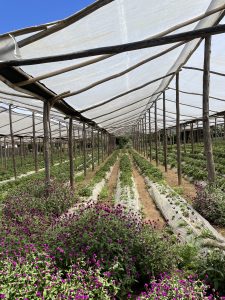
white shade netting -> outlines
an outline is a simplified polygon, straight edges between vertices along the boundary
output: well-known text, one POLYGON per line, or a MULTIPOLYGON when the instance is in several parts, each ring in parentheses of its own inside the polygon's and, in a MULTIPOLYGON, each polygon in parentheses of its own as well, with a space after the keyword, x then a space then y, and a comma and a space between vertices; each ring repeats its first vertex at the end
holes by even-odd
MULTIPOLYGON (((200 38, 185 44, 172 44, 117 54, 101 61, 50 77, 38 81, 55 94, 61 94, 68 91, 72 93, 63 98, 68 105, 89 119, 93 120, 101 127, 112 133, 119 134, 128 132, 157 98, 162 98, 161 92, 166 89, 166 98, 171 101, 166 101, 166 118, 168 127, 175 125, 176 112, 175 107, 175 82, 170 75, 164 78, 166 74, 174 73, 184 65, 203 69, 204 43, 199 46, 200 38), (135 68, 121 76, 114 76, 132 67, 135 68), (150 61, 137 67, 134 66, 146 59, 150 61), (164 55, 158 55, 169 49, 173 49, 164 55), (97 108, 91 108, 99 104, 97 108), (131 90, 128 94, 123 94, 131 90)), ((167 0, 163 1, 149 0, 115 0, 74 23, 50 35, 19 49, 19 54, 22 59, 42 57, 62 54, 95 48, 133 42, 151 38, 174 26, 217 8, 225 4, 225 0, 167 0)), ((201 94, 196 96, 180 92, 181 112, 181 123, 197 118, 202 118, 202 71, 183 69, 180 75, 180 90, 201 94)), ((20 67, 31 78, 46 75, 51 72, 78 65, 91 60, 97 57, 91 57, 74 60, 26 66, 20 67)), ((212 36, 212 47, 211 70, 219 72, 225 71, 224 34, 212 36)), ((171 32, 173 34, 216 25, 220 21, 222 10, 194 23, 171 32)), ((211 81, 210 96, 225 99, 224 83, 225 77, 211 74, 211 81)), ((32 105, 38 109, 44 105, 38 100, 19 97, 14 97, 11 101, 15 101, 30 109, 32 105)), ((224 110, 224 101, 210 100, 210 114, 216 113, 224 110)), ((0 85, 0 96, 7 98, 5 102, 10 104, 11 97, 1 94, 1 90, 11 92, 13 91, 12 87, 17 88, 17 93, 27 92, 24 87, 11 86, 6 88, 0 85)), ((158 100, 158 116, 159 128, 162 128, 162 100, 158 100)), ((16 37, 18 43, 33 34, 16 37)), ((151 116, 154 121, 154 112, 152 108, 151 116)))

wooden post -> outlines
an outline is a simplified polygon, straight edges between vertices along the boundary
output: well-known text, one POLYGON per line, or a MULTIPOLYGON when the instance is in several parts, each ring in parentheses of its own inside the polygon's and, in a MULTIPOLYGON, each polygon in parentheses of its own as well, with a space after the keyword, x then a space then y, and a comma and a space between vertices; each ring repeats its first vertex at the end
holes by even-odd
POLYGON ((152 139, 151 124, 151 109, 150 107, 148 111, 149 113, 149 153, 150 163, 152 160, 152 139))
POLYGON ((98 128, 97 144, 98 150, 97 148, 98 152, 97 150, 98 154, 98 165, 100 165, 100 133, 98 128))
POLYGON ((176 135, 177 153, 177 167, 178 181, 178 185, 181 185, 182 181, 181 166, 181 149, 180 132, 180 113, 179 96, 179 71, 176 75, 176 135))
POLYGON ((94 129, 92 126, 91 137, 91 144, 92 150, 91 154, 92 158, 92 170, 93 172, 95 168, 94 159, 94 129))
POLYGON ((34 158, 35 172, 38 172, 38 155, 37 150, 36 137, 35 122, 35 114, 33 111, 32 115, 33 127, 33 144, 34 158))
POLYGON ((164 158, 164 162, 165 172, 169 171, 168 170, 167 163, 167 138, 166 121, 166 105, 165 90, 163 93, 163 146, 164 158))
POLYGON ((75 159, 76 157, 76 135, 75 126, 73 126, 73 155, 75 159))
POLYGON ((199 121, 197 121, 197 125, 196 138, 197 143, 199 143, 199 121))
POLYGON ((101 153, 102 163, 104 159, 103 156, 104 154, 103 153, 104 149, 103 151, 103 132, 101 132, 101 153))
POLYGON ((170 129, 170 145, 172 147, 170 147, 172 151, 173 146, 173 142, 172 133, 172 129, 170 129))
POLYGON ((140 128, 140 122, 138 122, 138 151, 141 155, 141 141, 140 128))
POLYGON ((59 140, 60 144, 60 164, 62 164, 62 139, 61 126, 61 122, 59 122, 59 138, 60 142, 59 140))
POLYGON ((69 150, 69 156, 70 172, 70 186, 73 191, 74 189, 74 169, 73 152, 73 120, 71 116, 69 119, 69 144, 68 142, 69 150))
POLYGON ((157 101, 155 101, 155 153, 156 165, 157 167, 159 163, 158 156, 158 134, 157 119, 157 101))
POLYGON ((214 128, 215 126, 214 133, 215 131, 214 136, 215 140, 217 137, 217 117, 215 117, 215 125, 214 128))
POLYGON ((192 155, 194 152, 194 140, 193 125, 193 121, 190 125, 190 135, 191 143, 192 155))
POLYGON ((224 117, 223 130, 223 137, 225 140, 225 115, 224 113, 224 117))
POLYGON ((84 166, 83 164, 84 175, 86 178, 87 172, 87 168, 86 161, 87 163, 86 154, 86 131, 85 124, 83 121, 83 162, 84 166))
POLYGON ((13 133, 12 118, 12 104, 10 104, 9 107, 9 114, 10 130, 11 141, 12 147, 12 156, 13 168, 15 180, 17 177, 16 163, 15 156, 15 146, 13 133))
POLYGON ((4 167, 6 171, 7 167, 7 151, 6 146, 7 148, 6 143, 6 137, 4 137, 4 167))
POLYGON ((148 156, 148 152, 147 141, 148 143, 147 138, 147 129, 146 118, 146 114, 145 112, 144 119, 144 139, 145 151, 145 155, 146 159, 148 156))
POLYGON ((49 119, 50 107, 49 102, 45 101, 44 104, 43 115, 43 119, 44 137, 44 141, 43 139, 44 145, 44 156, 45 174, 45 181, 46 189, 48 189, 50 185, 50 155, 49 150, 50 146, 49 139, 49 119))
POLYGON ((143 117, 141 121, 142 129, 142 150, 144 157, 145 155, 145 144, 144 139, 145 141, 144 136, 144 120, 143 117))
POLYGON ((3 155, 2 142, 0 137, 0 149, 1 163, 1 168, 3 168, 3 155))
POLYGON ((210 73, 210 65, 211 43, 211 36, 205 38, 204 64, 203 81, 203 127, 204 145, 204 149, 207 161, 208 179, 210 183, 214 182, 216 178, 215 169, 214 159, 213 155, 212 142, 210 131, 209 114, 209 95, 210 73))
POLYGON ((23 154, 22 150, 23 146, 22 145, 22 137, 19 138, 20 142, 20 147, 19 152, 20 156, 21 166, 23 166, 23 154))
POLYGON ((51 130, 50 115, 50 110, 49 113, 49 131, 50 145, 50 153, 51 163, 52 167, 54 163, 53 156, 53 148, 52 135, 51 130))
POLYGON ((184 148, 184 152, 186 155, 186 126, 184 123, 183 128, 183 134, 184 148))

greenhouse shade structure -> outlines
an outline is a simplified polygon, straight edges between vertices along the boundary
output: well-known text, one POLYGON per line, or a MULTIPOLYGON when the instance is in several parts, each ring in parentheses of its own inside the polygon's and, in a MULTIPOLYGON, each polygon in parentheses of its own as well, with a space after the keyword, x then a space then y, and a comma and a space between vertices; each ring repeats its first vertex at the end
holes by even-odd
MULTIPOLYGON (((161 2, 153 0, 141 0, 137 3, 133 0, 99 0, 81 11, 63 20, 48 24, 22 29, 2 35, 0 41, 0 71, 1 81, 0 92, 3 109, 9 105, 9 110, 12 114, 12 105, 30 110, 43 117, 43 137, 45 152, 46 183, 50 181, 49 146, 50 136, 49 131, 50 123, 55 122, 51 116, 58 119, 66 117, 65 123, 69 127, 68 131, 70 162, 72 158, 73 120, 80 126, 86 143, 86 125, 97 131, 98 139, 101 132, 102 141, 110 142, 112 150, 115 145, 115 136, 132 133, 133 146, 151 157, 151 146, 153 135, 156 151, 156 163, 158 163, 158 143, 164 135, 164 164, 167 169, 166 154, 168 131, 177 141, 178 180, 181 184, 181 137, 188 132, 193 145, 194 139, 194 125, 203 130, 207 160, 208 178, 214 182, 215 174, 211 141, 210 126, 211 119, 224 130, 224 103, 223 87, 224 73, 223 40, 225 29, 224 20, 225 0, 176 1, 168 0, 161 2)), ((15 134, 11 126, 3 128, 11 138, 12 148, 15 134)), ((71 177, 74 172, 71 164, 71 177)), ((35 141, 35 129, 32 135, 35 141)), ((70 183, 73 187, 73 177, 70 183)), ((0 131, 3 136, 7 134, 0 131)))

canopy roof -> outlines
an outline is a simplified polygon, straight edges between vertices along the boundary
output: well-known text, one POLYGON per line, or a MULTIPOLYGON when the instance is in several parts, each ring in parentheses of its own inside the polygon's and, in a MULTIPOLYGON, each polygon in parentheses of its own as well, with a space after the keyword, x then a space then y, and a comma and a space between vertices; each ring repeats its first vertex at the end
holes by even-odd
MULTIPOLYGON (((43 104, 40 100, 51 100, 58 95, 62 95, 61 101, 56 103, 52 112, 56 116, 61 117, 59 111, 76 119, 104 129, 113 134, 123 134, 130 131, 132 126, 137 123, 154 101, 158 100, 159 129, 162 110, 162 92, 166 90, 167 127, 175 125, 175 87, 174 74, 184 66, 202 69, 203 65, 204 45, 199 37, 186 43, 180 42, 115 54, 108 54, 63 61, 26 65, 20 67, 4 66, 0 71, 2 82, 0 82, 0 100, 4 103, 10 103, 40 112, 43 104)), ((66 19, 58 22, 3 35, 0 40, 0 60, 4 62, 10 60, 20 60, 58 55, 76 52, 84 50, 129 43, 213 26, 224 22, 223 16, 225 7, 225 0, 138 0, 99 0, 84 10, 66 19), (207 17, 202 18, 205 12, 207 17)), ((202 97, 202 70, 183 69, 180 75, 180 81, 181 123, 201 117, 202 97), (181 91, 198 94, 198 95, 183 93, 181 91)), ((212 74, 211 78, 210 101, 211 115, 224 110, 225 92, 223 87, 225 83, 224 75, 212 74)), ((216 72, 225 73, 225 51, 224 34, 212 36, 212 47, 211 70, 216 72)), ((1 115, 0 134, 7 134, 7 127, 1 127, 8 115, 4 111, 1 115)), ((20 121, 27 127, 28 118, 20 121)), ((21 131, 25 136, 29 132, 21 131)), ((154 116, 152 111, 152 121, 154 116)))

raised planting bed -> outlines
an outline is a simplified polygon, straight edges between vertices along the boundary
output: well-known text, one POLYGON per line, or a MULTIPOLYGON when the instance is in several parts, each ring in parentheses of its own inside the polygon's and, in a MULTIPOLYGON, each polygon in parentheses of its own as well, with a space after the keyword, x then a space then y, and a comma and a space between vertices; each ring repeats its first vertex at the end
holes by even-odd
POLYGON ((132 167, 131 163, 130 158, 127 154, 123 154, 120 160, 120 169, 117 184, 117 192, 116 190, 115 200, 116 204, 121 204, 126 207, 129 208, 136 210, 139 210, 140 207, 139 202, 139 197, 135 183, 134 179, 132 175, 132 167))
POLYGON ((83 202, 87 202, 90 200, 96 202, 98 199, 99 195, 104 187, 112 172, 112 170, 117 160, 118 156, 118 151, 115 151, 108 159, 100 168, 95 174, 93 178, 90 183, 81 188, 78 192, 79 197, 80 197, 83 202))
POLYGON ((149 192, 154 201, 164 217, 168 222, 168 224, 181 241, 185 243, 188 242, 194 243, 199 246, 208 248, 213 247, 221 248, 225 250, 225 239, 213 228, 209 222, 205 219, 184 199, 171 188, 163 181, 163 177, 159 170, 138 154, 134 152, 133 153, 134 160, 141 173, 145 176, 145 181, 149 189, 149 192))

